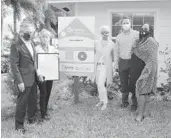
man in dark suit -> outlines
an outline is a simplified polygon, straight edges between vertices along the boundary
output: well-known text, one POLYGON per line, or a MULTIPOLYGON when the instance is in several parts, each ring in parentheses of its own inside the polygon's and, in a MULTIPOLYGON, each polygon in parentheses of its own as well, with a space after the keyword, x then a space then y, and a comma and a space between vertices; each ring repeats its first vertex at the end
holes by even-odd
POLYGON ((20 35, 18 39, 12 44, 10 52, 10 63, 11 69, 14 79, 15 85, 17 86, 18 90, 18 95, 16 107, 15 120, 15 128, 23 133, 25 132, 24 124, 24 120, 26 112, 26 108, 27 109, 28 121, 30 123, 34 123, 35 121, 35 116, 37 109, 37 86, 36 82, 37 76, 41 82, 42 81, 42 77, 37 75, 36 63, 35 58, 35 52, 31 39, 35 30, 33 25, 30 20, 26 19, 24 19, 20 27, 20 35))

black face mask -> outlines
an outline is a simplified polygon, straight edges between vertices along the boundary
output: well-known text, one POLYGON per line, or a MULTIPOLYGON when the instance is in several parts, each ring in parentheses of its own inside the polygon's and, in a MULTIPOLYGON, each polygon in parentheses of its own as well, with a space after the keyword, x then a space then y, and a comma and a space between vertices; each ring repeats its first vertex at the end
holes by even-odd
POLYGON ((30 38, 30 34, 28 33, 24 33, 23 37, 27 42, 30 38))
POLYGON ((140 33, 140 38, 143 38, 149 35, 149 32, 144 30, 141 30, 140 33))

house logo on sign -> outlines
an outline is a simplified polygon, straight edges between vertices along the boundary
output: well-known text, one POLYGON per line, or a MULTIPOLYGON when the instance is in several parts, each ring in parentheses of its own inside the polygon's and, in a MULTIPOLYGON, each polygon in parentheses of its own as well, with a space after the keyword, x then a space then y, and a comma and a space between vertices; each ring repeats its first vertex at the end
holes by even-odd
POLYGON ((58 35, 59 33, 59 39, 60 67, 60 71, 73 76, 86 76, 94 72, 94 28, 95 18, 93 17, 64 17, 66 18, 60 17, 59 20, 59 25, 60 29, 58 35))
POLYGON ((76 17, 70 24, 59 33, 59 39, 62 39, 64 37, 76 36, 83 37, 87 37, 91 39, 94 39, 94 36, 92 32, 78 19, 76 17), (65 35, 62 34, 66 33, 65 34, 65 35))

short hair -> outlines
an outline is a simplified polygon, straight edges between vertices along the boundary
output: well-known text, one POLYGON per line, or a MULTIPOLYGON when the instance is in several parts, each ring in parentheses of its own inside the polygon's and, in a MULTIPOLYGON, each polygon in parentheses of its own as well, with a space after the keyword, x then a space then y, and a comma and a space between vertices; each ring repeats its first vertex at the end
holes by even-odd
POLYGON ((49 38, 53 37, 53 34, 49 31, 46 29, 42 29, 39 33, 39 37, 42 38, 44 36, 51 37, 49 38))
POLYGON ((20 32, 27 32, 29 28, 27 28, 31 26, 35 28, 33 21, 29 18, 25 18, 25 20, 24 18, 20 25, 20 32))
POLYGON ((123 15, 121 20, 121 24, 122 23, 124 19, 129 19, 131 23, 131 18, 132 20, 131 16, 127 15, 123 15))
POLYGON ((104 25, 100 27, 100 31, 101 33, 105 31, 108 32, 110 32, 110 29, 108 25, 104 25))

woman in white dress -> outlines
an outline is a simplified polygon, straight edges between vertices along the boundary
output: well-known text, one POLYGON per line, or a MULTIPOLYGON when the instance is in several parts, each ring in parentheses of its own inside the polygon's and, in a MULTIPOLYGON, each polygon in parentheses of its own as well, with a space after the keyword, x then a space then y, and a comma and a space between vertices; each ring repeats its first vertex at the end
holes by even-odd
POLYGON ((109 27, 107 26, 103 26, 100 28, 102 39, 98 41, 95 44, 95 72, 90 78, 91 81, 94 82, 96 81, 97 87, 98 89, 100 102, 96 105, 98 107, 102 105, 101 110, 105 110, 107 107, 108 102, 107 87, 106 88, 105 83, 107 86, 111 84, 112 84, 113 80, 113 74, 112 63, 114 52, 114 45, 113 41, 109 39, 109 32, 110 34, 109 27))

